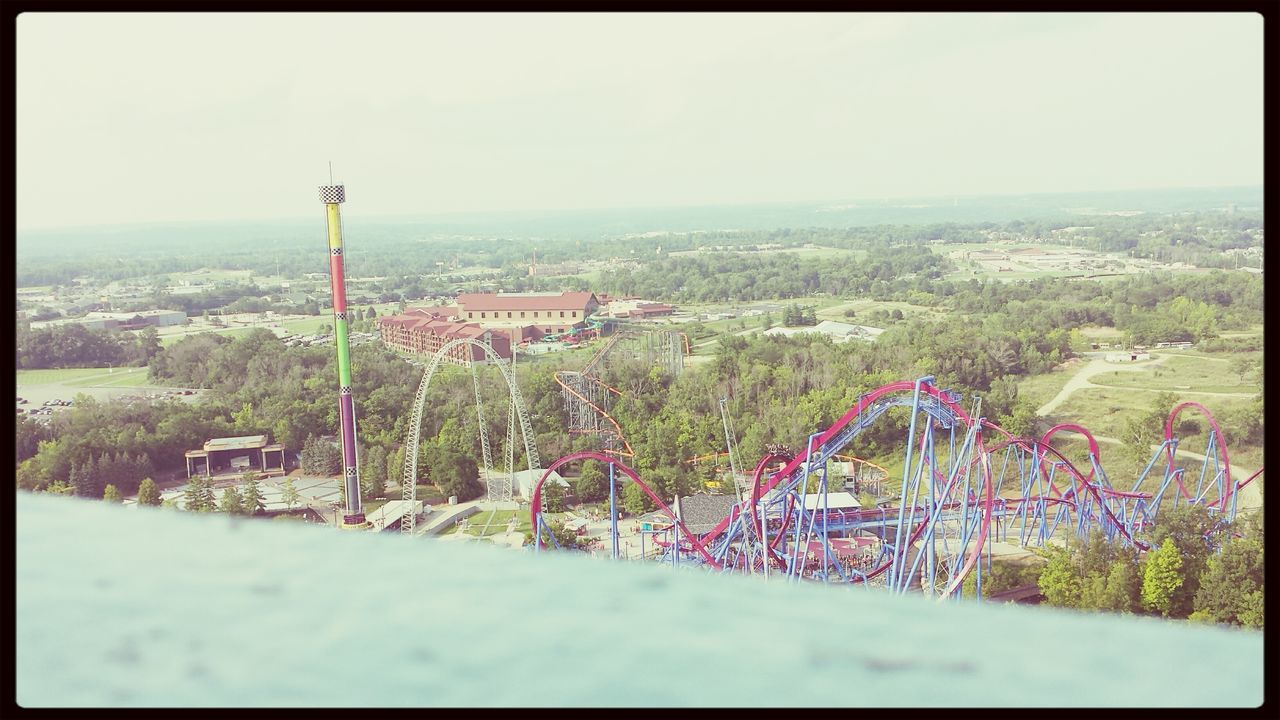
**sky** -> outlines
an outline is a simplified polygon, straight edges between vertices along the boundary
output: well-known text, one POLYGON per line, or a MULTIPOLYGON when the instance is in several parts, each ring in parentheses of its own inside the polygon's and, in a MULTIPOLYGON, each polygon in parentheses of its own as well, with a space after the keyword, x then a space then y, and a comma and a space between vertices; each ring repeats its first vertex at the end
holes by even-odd
POLYGON ((1263 18, 1252 13, 1072 14, 333 14, 23 13, 17 20, 17 227, 27 229, 87 225, 298 218, 321 212, 316 187, 333 179, 348 186, 346 211, 368 217, 487 211, 658 207, 1259 185, 1263 183, 1263 18))

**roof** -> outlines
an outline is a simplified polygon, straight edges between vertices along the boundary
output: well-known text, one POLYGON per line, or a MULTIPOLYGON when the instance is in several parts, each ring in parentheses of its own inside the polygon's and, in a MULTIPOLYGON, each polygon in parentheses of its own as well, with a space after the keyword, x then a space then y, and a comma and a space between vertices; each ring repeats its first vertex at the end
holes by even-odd
POLYGON ((235 437, 210 439, 203 446, 204 451, 209 452, 218 451, 248 449, 258 449, 267 445, 267 435, 252 435, 235 437))
POLYGON ((397 326, 441 336, 453 338, 480 338, 488 331, 476 323, 465 323, 448 320, 437 314, 424 311, 414 311, 403 314, 392 316, 382 316, 377 318, 378 326, 397 326))
POLYGON ((509 310, 584 310, 591 302, 600 303, 592 292, 563 292, 554 294, 514 293, 465 293, 457 295, 456 302, 462 312, 509 310))
POLYGON ((861 508, 861 503, 848 492, 842 491, 838 492, 828 492, 825 505, 821 501, 820 494, 807 494, 804 498, 804 506, 806 510, 819 509, 823 507, 830 509, 861 508))
POLYGON ((420 500, 411 502, 402 500, 392 500, 366 515, 366 519, 371 523, 373 530, 381 530, 405 516, 411 507, 415 510, 415 514, 421 513, 424 503, 420 500))

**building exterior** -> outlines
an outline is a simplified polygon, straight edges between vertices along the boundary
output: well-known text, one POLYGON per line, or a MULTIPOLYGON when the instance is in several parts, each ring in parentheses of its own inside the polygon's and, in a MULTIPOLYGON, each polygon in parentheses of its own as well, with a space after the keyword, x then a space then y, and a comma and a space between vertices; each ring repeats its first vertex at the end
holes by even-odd
MULTIPOLYGON (((474 323, 456 322, 430 310, 414 309, 399 315, 377 317, 377 325, 383 344, 411 353, 423 355, 433 355, 453 339, 473 339, 489 344, 500 358, 511 359, 511 347, 510 336, 504 332, 491 330, 474 323)), ((471 362, 487 362, 487 357, 483 350, 471 345, 460 345, 450 350, 446 357, 450 362, 465 365, 471 362)))
POLYGON ((669 304, 633 299, 615 299, 607 304, 607 313, 614 318, 625 318, 639 320, 651 318, 671 316, 675 311, 675 307, 669 304))
POLYGON ((88 327, 96 329, 119 330, 132 330, 141 329, 149 326, 156 327, 163 327, 186 324, 187 316, 184 311, 160 310, 151 310, 134 313, 91 312, 77 321, 88 327))
MULTIPOLYGON (((460 321, 477 323, 486 328, 500 328, 506 330, 533 327, 540 333, 560 333, 581 324, 600 308, 601 304, 594 294, 589 292, 561 292, 557 293, 461 293, 456 298, 456 318, 460 321)), ((533 333, 521 331, 523 336, 529 336, 533 333)))
POLYGON ((285 474, 285 449, 283 445, 269 443, 267 434, 235 437, 210 439, 198 450, 187 451, 185 455, 188 478, 199 471, 203 459, 203 474, 211 477, 215 474, 231 473, 236 474, 252 470, 267 474, 285 474))

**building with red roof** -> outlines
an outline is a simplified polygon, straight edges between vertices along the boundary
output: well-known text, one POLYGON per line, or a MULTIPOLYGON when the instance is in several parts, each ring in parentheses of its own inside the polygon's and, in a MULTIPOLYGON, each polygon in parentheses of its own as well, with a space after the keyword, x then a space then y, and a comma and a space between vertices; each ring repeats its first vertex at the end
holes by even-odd
MULTIPOLYGON (((457 322, 435 312, 423 309, 413 309, 399 315, 377 317, 377 323, 380 336, 384 344, 413 354, 433 355, 452 340, 469 338, 486 343, 492 347, 499 357, 511 359, 510 336, 504 332, 494 332, 475 323, 457 322)), ((472 361, 483 362, 487 359, 483 350, 469 344, 453 347, 445 358, 454 363, 465 365, 472 361)))
POLYGON ((522 339, 549 333, 559 333, 581 324, 602 305, 592 292, 561 292, 556 293, 461 293, 456 298, 456 318, 460 321, 476 323, 487 328, 500 328, 518 334, 522 339), (531 325, 537 332, 528 330, 531 325))

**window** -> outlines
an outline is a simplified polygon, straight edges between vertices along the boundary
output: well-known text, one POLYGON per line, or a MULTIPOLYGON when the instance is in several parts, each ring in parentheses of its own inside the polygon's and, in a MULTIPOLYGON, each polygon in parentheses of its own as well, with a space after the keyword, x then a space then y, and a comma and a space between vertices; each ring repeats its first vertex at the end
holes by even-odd
POLYGON ((578 317, 577 311, 573 311, 572 310, 571 317, 576 318, 578 317))
POLYGON ((539 311, 534 311, 533 316, 534 318, 538 318, 539 316, 539 311))
POLYGON ((484 319, 486 318, 486 313, 484 312, 481 313, 481 318, 484 319))
POLYGON ((525 318, 525 313, 526 312, 522 311, 520 313, 520 318, 525 318))
POLYGON ((509 311, 506 313, 506 317, 508 318, 512 318, 512 313, 513 312, 509 311))
POLYGON ((565 315, 564 311, 559 311, 559 315, 562 319, 565 315))
POLYGON ((467 315, 469 319, 473 318, 474 317, 474 313, 472 312, 468 312, 467 315))

